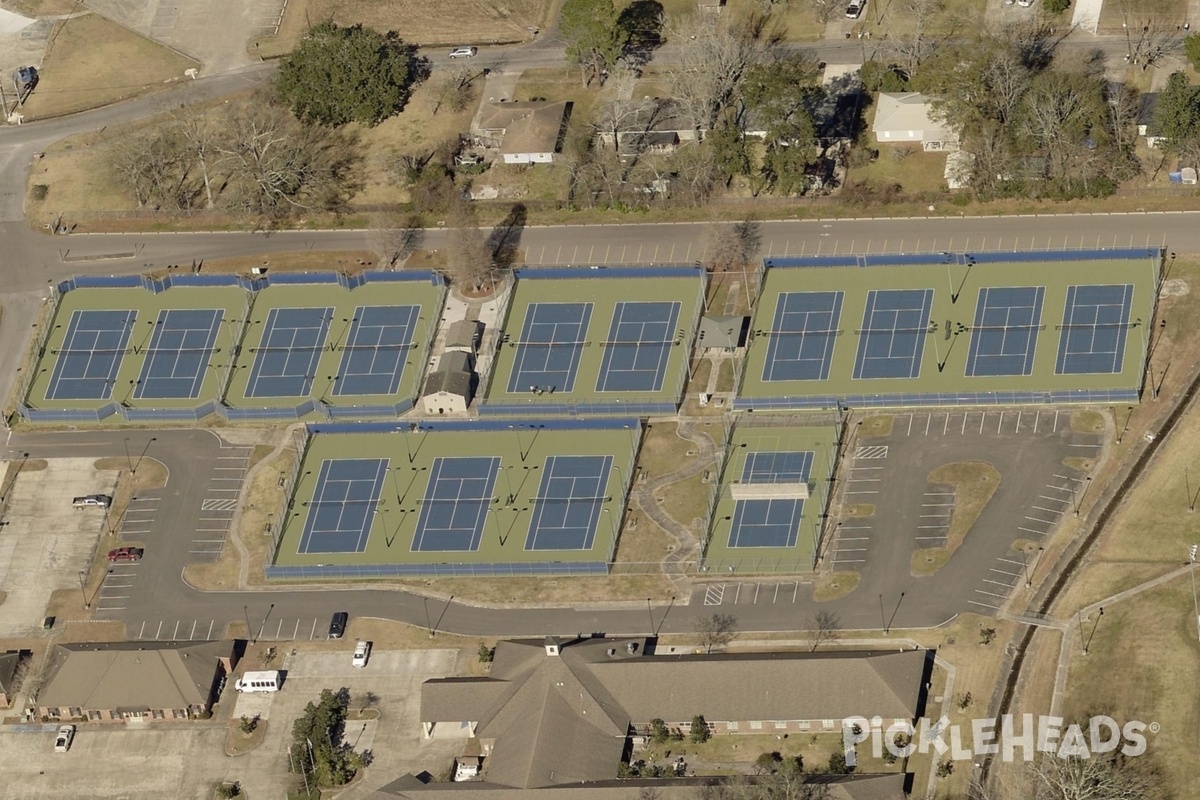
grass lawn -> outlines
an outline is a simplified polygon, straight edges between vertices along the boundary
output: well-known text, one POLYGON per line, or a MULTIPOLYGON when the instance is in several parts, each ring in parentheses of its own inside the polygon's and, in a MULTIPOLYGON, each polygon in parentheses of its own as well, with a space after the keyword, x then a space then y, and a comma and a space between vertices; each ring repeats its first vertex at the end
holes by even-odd
POLYGON ((706 522, 704 518, 707 510, 710 485, 704 481, 704 471, 698 474, 677 482, 666 485, 657 491, 655 495, 660 507, 671 517, 698 536, 702 530, 694 524, 699 520, 701 526, 706 522))
POLYGON ((1085 656, 1077 636, 1072 639, 1073 652, 1063 713, 1067 719, 1105 713, 1122 723, 1133 719, 1162 726, 1157 733, 1147 733, 1148 754, 1163 770, 1176 797, 1194 797, 1195 784, 1194 755, 1200 742, 1200 696, 1195 691, 1195 663, 1200 656, 1191 587, 1187 576, 1118 605, 1105 608, 1103 617, 1084 620, 1084 634, 1092 638, 1085 656))
POLYGON ((877 184, 901 184, 905 193, 930 192, 940 192, 946 189, 944 174, 947 154, 943 152, 923 152, 919 142, 900 145, 879 145, 879 157, 874 161, 862 167, 851 168, 848 172, 848 182, 870 181, 877 184))
MULTIPOLYGON (((856 31, 870 32, 872 40, 884 38, 885 33, 892 37, 911 34, 915 28, 914 16, 898 3, 894 5, 886 0, 872 0, 859 22, 855 26, 856 31)), ((947 34, 956 33, 969 35, 982 24, 986 5, 985 0, 944 0, 944 8, 929 21, 927 31, 932 34, 947 34)))
POLYGON ((1000 474, 991 464, 984 462, 962 462, 944 465, 932 471, 928 477, 929 484, 953 486, 955 492, 954 503, 946 543, 943 547, 918 549, 912 554, 911 568, 914 575, 923 576, 932 575, 947 563, 995 492, 1000 482, 1000 474))
POLYGON ((362 24, 380 31, 395 30, 404 40, 425 46, 524 42, 533 37, 528 28, 545 28, 552 0, 443 0, 435 4, 420 0, 289 0, 278 35, 261 37, 251 43, 250 49, 268 58, 285 54, 292 50, 312 21, 331 19, 339 25, 362 24))
POLYGON ((471 119, 476 110, 484 78, 480 74, 474 81, 470 100, 462 111, 456 112, 443 105, 434 113, 439 101, 440 78, 436 69, 433 78, 416 88, 403 111, 370 128, 355 126, 365 156, 362 171, 363 187, 352 197, 351 206, 370 206, 403 203, 409 200, 409 190, 394 173, 393 164, 398 157, 405 155, 427 155, 446 142, 458 140, 459 135, 468 131, 471 119))
POLYGON ((199 64, 97 14, 91 14, 58 23, 41 66, 39 84, 23 107, 28 119, 52 117, 101 106, 134 96, 159 87, 168 82, 186 79, 183 72, 190 68, 199 68, 199 64))
POLYGON ((82 5, 81 0, 9 0, 4 5, 9 10, 32 17, 62 15, 87 10, 82 5))
POLYGON ((26 216, 32 226, 39 227, 52 225, 61 213, 69 221, 71 212, 122 212, 136 209, 136 202, 116 185, 107 166, 108 146, 98 144, 99 138, 93 135, 85 135, 60 143, 47 151, 44 157, 32 163, 26 197, 26 216), (37 186, 46 186, 43 196, 37 186))
MULTIPOLYGON (((632 565, 651 565, 660 563, 666 555, 674 549, 675 540, 648 516, 637 512, 629 512, 619 540, 615 558, 616 563, 632 565)), ((642 571, 652 569, 647 566, 642 571)))
POLYGON ((661 476, 687 465, 695 458, 695 453, 689 457, 688 452, 696 450, 696 444, 677 435, 677 425, 672 422, 661 422, 647 426, 637 461, 636 473, 651 479, 661 476))

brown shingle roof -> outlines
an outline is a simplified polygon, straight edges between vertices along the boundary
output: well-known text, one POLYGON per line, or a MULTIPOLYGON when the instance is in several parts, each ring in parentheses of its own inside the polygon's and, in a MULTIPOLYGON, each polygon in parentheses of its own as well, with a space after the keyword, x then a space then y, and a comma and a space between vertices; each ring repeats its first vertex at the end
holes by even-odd
POLYGON ((231 657, 234 648, 231 641, 203 642, 133 642, 90 644, 61 644, 54 648, 45 684, 37 703, 43 707, 78 707, 86 709, 159 709, 182 708, 207 704, 220 657, 231 657))
POLYGON ((638 725, 659 718, 670 721, 688 720, 700 713, 709 721, 839 719, 856 715, 914 719, 918 714, 927 651, 899 652, 760 653, 662 656, 593 665, 593 673, 638 725))
POLYGON ((556 151, 559 137, 571 104, 567 102, 524 101, 520 102, 488 103, 481 110, 478 127, 486 133, 503 137, 500 153, 505 154, 532 153, 551 153, 556 151))

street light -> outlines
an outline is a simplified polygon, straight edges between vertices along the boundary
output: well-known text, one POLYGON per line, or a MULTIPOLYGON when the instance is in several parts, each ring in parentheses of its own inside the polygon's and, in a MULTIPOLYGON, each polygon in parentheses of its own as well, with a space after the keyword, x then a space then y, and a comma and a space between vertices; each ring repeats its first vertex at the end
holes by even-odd
POLYGON ((1092 479, 1089 475, 1085 480, 1082 490, 1077 495, 1073 495, 1074 503, 1074 516, 1079 518, 1082 501, 1085 498, 1092 479))

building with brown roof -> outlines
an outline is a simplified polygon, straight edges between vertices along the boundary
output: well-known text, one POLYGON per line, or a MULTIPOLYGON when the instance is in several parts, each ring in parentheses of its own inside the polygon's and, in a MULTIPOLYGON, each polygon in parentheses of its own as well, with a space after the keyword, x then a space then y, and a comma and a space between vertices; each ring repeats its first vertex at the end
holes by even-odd
POLYGON ((497 149, 506 164, 552 163, 556 158, 570 116, 571 102, 522 101, 518 102, 486 102, 481 107, 474 124, 475 132, 485 146, 497 149))
POLYGON ((646 654, 647 640, 594 638, 565 642, 555 639, 502 641, 497 646, 490 677, 435 679, 422 685, 421 716, 426 736, 432 736, 437 725, 449 723, 477 738, 486 761, 483 779, 488 785, 528 789, 614 780, 629 737, 647 733, 651 720, 659 719, 687 734, 694 716, 701 715, 716 733, 791 733, 841 730, 842 720, 858 716, 913 721, 923 715, 933 651, 902 650, 661 655, 646 654))
POLYGON ((124 722, 130 719, 188 719, 209 712, 218 695, 222 678, 233 670, 242 649, 240 641, 80 643, 56 645, 52 651, 44 685, 37 698, 38 715, 52 719, 124 722))

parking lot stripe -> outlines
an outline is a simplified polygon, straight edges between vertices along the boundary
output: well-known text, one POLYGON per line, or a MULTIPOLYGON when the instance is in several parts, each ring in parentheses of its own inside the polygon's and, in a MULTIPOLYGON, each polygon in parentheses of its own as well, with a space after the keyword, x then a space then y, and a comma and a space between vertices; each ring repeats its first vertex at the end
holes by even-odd
POLYGON ((1047 520, 1039 518, 1032 516, 1025 515, 1025 519, 1031 520, 1037 522, 1048 525, 1052 525, 1055 520, 1047 520))
POLYGON ((1018 526, 1018 530, 1022 531, 1036 534, 1043 537, 1046 533, 1046 531, 1040 531, 1020 526, 1018 526))
POLYGON ((214 624, 215 624, 215 620, 210 620, 210 624, 207 635, 206 639, 212 641, 212 632, 214 624))
POLYGON ((1069 446, 1074 447, 1091 448, 1093 449, 1098 448, 1102 445, 1098 444, 1079 443, 1070 443, 1069 446))
POLYGON ((915 539, 919 541, 930 540, 937 540, 939 541, 947 539, 945 536, 919 536, 915 539))
POLYGON ((1004 599, 1007 595, 1000 595, 980 589, 976 589, 973 591, 989 596, 1004 599))
POLYGON ((1049 513, 1054 514, 1061 513, 1062 509, 1050 509, 1035 505, 1030 507, 1034 509, 1045 511, 1049 513))
POLYGON ((983 581, 991 584, 996 585, 1002 586, 1007 588, 1011 588, 1014 584, 991 580, 992 579, 983 579, 983 581))
POLYGON ((1039 498, 1052 502, 1059 503, 1064 505, 1068 505, 1069 501, 1059 498, 1052 497, 1043 495, 1038 495, 1039 498))
POLYGON ((866 541, 870 541, 870 537, 840 537, 839 541, 843 542, 866 541))
POLYGON ((1015 577, 1019 577, 1021 573, 1014 573, 994 568, 989 568, 989 571, 998 572, 998 573, 1015 577))
POLYGON ((982 602, 972 600, 968 600, 967 603, 989 608, 993 610, 998 610, 1001 606, 992 605, 982 602))
POLYGON ((909 420, 908 427, 906 435, 911 437, 913 420, 915 415, 909 414, 909 420))
POLYGON ((161 633, 162 623, 161 619, 158 625, 158 627, 156 631, 154 639, 157 641, 158 640, 161 633))
POLYGON ((866 552, 868 548, 845 548, 839 547, 837 552, 841 553, 844 552, 866 552))
POLYGON ((848 490, 844 493, 849 494, 877 494, 880 492, 877 490, 848 490))

